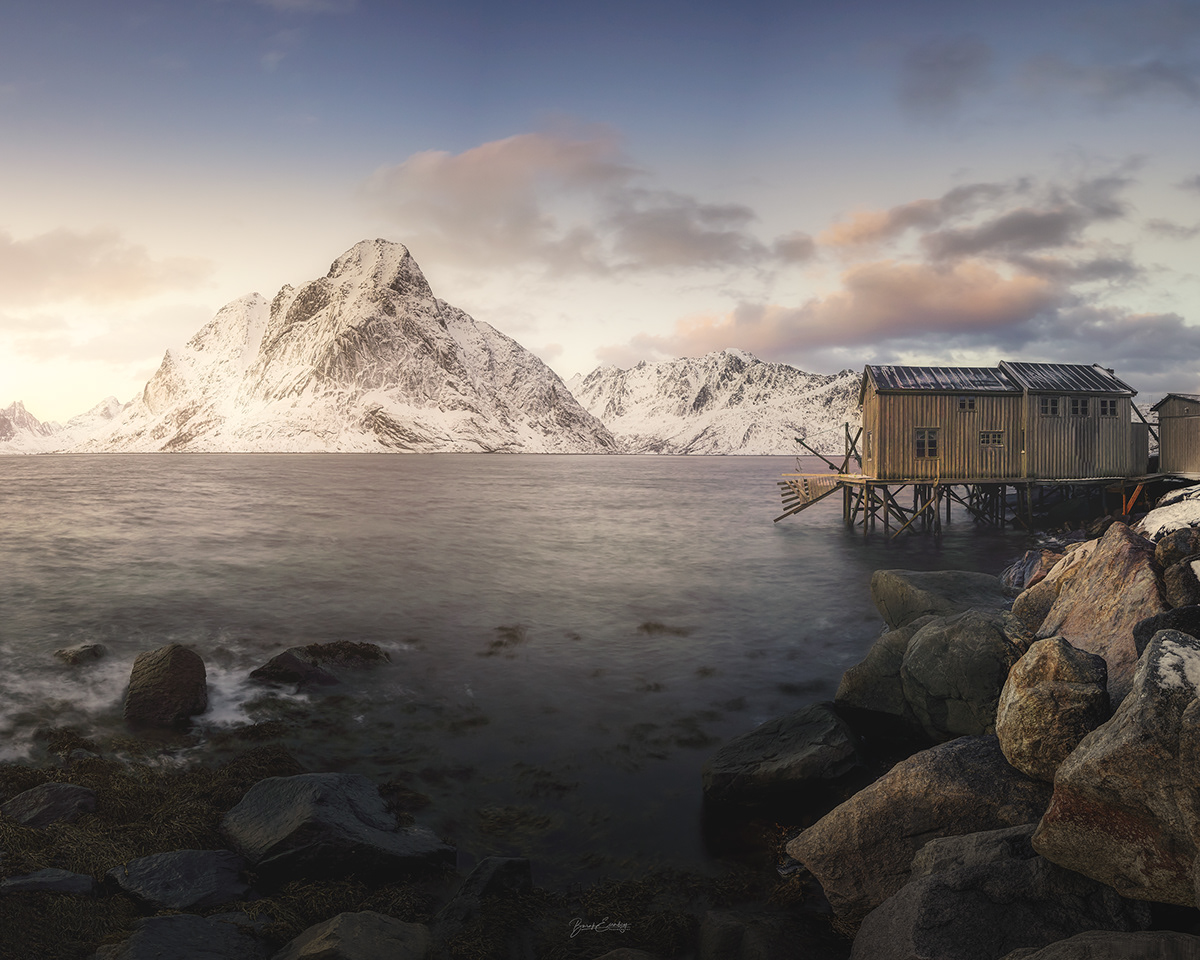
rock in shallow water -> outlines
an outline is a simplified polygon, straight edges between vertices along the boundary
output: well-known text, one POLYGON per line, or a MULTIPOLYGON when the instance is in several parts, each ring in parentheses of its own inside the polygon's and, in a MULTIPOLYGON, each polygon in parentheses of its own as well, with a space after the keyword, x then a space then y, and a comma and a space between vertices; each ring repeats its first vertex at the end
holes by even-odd
POLYGON ((205 664, 197 653, 175 643, 138 655, 133 664, 123 714, 127 721, 146 725, 168 727, 186 724, 190 717, 203 713, 208 704, 205 664))
POLYGON ((771 720, 729 742, 705 763, 702 769, 703 788, 707 799, 715 803, 764 803, 801 802, 812 796, 829 794, 840 783, 849 782, 860 769, 853 733, 828 703, 817 703, 785 716, 771 720))
POLYGON ((950 616, 971 609, 1008 609, 1012 600, 1005 596, 1003 585, 998 577, 974 572, 949 571, 876 570, 871 579, 872 600, 890 628, 895 629, 925 615, 950 616))
POLYGON ((34 787, 19 794, 0 806, 0 813, 26 827, 44 828, 54 823, 75 821, 82 813, 96 811, 96 795, 90 788, 61 782, 47 782, 34 787))
POLYGON ((302 686, 323 685, 335 685, 341 682, 338 669, 358 669, 374 667, 391 660, 389 656, 380 646, 365 642, 336 641, 330 643, 312 644, 290 648, 250 673, 250 679, 261 682, 289 684, 295 683, 302 686))
POLYGON ((247 865, 243 858, 228 850, 183 850, 150 855, 132 860, 109 871, 106 877, 125 893, 155 909, 189 910, 207 908, 244 898, 250 889, 240 875, 247 865))
POLYGON ((364 877, 394 877, 438 861, 454 861, 455 849, 442 842, 427 828, 417 825, 400 826, 372 781, 360 775, 328 773, 269 778, 256 783, 222 820, 221 831, 235 849, 268 878, 325 877, 353 874, 364 877))

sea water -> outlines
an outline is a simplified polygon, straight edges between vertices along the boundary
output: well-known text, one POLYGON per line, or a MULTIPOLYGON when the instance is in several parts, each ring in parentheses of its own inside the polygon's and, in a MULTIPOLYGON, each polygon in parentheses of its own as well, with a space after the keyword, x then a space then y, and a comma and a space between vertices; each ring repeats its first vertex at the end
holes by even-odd
POLYGON ((868 590, 875 568, 960 569, 997 573, 1029 544, 1022 535, 983 529, 958 514, 941 539, 907 534, 895 540, 845 529, 837 495, 781 522, 777 480, 797 466, 789 457, 386 455, 179 455, 4 456, 0 467, 0 759, 35 759, 48 729, 69 727, 118 754, 128 732, 121 717, 125 684, 136 653, 173 642, 192 646, 207 662, 211 707, 187 734, 162 738, 159 760, 211 760, 237 731, 261 723, 309 769, 349 771, 402 783, 432 799, 418 817, 458 846, 465 863, 490 854, 530 856, 544 878, 564 879, 661 865, 701 868, 709 860, 701 829, 700 765, 722 742, 769 719, 833 695, 842 671, 860 659, 883 627, 868 590), (342 685, 307 691, 263 687, 248 680, 249 671, 290 646, 336 640, 369 641, 387 650, 391 662, 377 670, 345 673, 342 685), (104 644, 106 657, 74 667, 54 659, 53 650, 84 641, 104 644))

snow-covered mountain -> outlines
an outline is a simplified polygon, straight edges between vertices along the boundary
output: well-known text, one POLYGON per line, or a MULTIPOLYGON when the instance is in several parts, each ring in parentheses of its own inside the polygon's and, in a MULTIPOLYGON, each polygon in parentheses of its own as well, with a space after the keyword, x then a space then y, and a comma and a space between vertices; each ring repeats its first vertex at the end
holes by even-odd
POLYGON ((52 422, 44 423, 39 421, 27 411, 21 402, 17 401, 6 408, 0 409, 0 445, 11 449, 15 452, 39 452, 53 448, 56 442, 55 436, 61 429, 60 425, 52 422))
POLYGON ((89 430, 64 430, 57 448, 85 451, 485 451, 586 453, 615 451, 618 445, 605 426, 581 408, 559 377, 520 344, 435 297, 410 252, 400 243, 361 241, 335 261, 326 276, 297 287, 286 286, 270 301, 255 293, 228 304, 179 351, 170 350, 140 396, 118 411, 109 425, 89 430))
POLYGON ((629 453, 778 454, 804 453, 793 438, 801 437, 827 455, 844 451, 843 423, 857 426, 860 374, 848 369, 834 375, 811 374, 784 364, 764 362, 740 350, 724 350, 696 359, 681 359, 652 363, 643 362, 627 370, 603 365, 585 377, 575 376, 567 384, 583 406, 607 425, 629 453))

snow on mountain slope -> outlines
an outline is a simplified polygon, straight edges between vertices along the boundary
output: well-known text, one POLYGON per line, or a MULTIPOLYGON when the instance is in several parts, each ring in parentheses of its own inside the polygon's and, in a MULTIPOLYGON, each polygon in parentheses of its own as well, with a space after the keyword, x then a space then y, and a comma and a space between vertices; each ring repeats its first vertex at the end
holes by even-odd
POLYGON ((362 240, 334 262, 326 276, 297 287, 285 286, 270 302, 255 293, 229 303, 179 351, 169 351, 141 395, 123 410, 110 430, 87 437, 75 449, 90 451, 292 451, 613 452, 617 445, 607 428, 581 408, 555 373, 519 344, 435 297, 416 263, 402 244, 362 240))
POLYGON ((740 350, 724 350, 696 359, 680 359, 654 363, 643 362, 628 370, 604 365, 585 377, 576 376, 567 383, 583 407, 605 423, 629 453, 771 454, 803 453, 793 438, 802 437, 827 455, 844 451, 844 422, 854 430, 859 422, 858 400, 860 375, 849 369, 834 375, 811 374, 783 364, 764 362, 740 350))
POLYGON ((14 453, 35 453, 53 449, 55 445, 55 434, 61 429, 57 423, 42 423, 27 411, 21 402, 16 401, 6 408, 0 409, 0 446, 14 453))

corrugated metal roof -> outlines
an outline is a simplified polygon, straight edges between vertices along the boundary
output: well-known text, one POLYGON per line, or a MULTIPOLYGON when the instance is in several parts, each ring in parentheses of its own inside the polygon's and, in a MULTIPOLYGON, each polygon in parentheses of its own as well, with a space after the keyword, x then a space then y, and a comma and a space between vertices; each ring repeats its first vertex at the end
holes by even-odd
POLYGON ((1022 389, 997 367, 945 367, 923 366, 869 365, 867 369, 879 390, 912 390, 980 393, 984 392, 1019 393, 1022 389))
POLYGON ((1133 395, 1137 393, 1107 369, 1094 364, 1037 363, 1001 361, 1000 366, 1019 384, 1032 392, 1099 393, 1133 395))
POLYGON ((1171 399, 1175 398, 1193 402, 1200 403, 1200 395, 1195 394, 1175 393, 1168 393, 1164 398, 1150 408, 1153 411, 1157 411, 1171 399))

